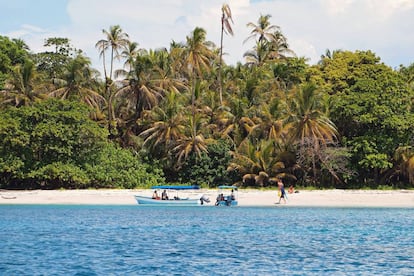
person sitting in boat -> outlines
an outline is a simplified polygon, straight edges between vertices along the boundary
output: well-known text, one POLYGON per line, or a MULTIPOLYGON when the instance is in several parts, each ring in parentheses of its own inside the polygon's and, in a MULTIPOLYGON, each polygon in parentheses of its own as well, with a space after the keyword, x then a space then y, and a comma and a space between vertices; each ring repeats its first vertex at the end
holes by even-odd
POLYGON ((165 189, 162 193, 162 195, 161 199, 164 200, 168 200, 169 198, 167 193, 165 189))
POLYGON ((157 191, 155 189, 154 192, 152 196, 152 200, 153 199, 159 200, 160 198, 158 195, 157 191))
POLYGON ((230 196, 231 200, 235 200, 235 196, 233 188, 231 191, 231 195, 230 196))
POLYGON ((220 201, 224 201, 224 195, 223 194, 219 194, 216 199, 216 201, 215 205, 218 206, 219 205, 220 201))

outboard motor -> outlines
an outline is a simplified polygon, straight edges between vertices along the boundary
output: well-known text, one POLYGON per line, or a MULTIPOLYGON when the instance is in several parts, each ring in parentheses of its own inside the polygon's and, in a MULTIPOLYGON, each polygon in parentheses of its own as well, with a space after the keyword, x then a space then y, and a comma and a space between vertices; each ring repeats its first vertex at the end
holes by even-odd
POLYGON ((204 202, 209 203, 210 201, 210 200, 206 195, 202 195, 200 199, 201 205, 205 204, 204 203, 204 202))

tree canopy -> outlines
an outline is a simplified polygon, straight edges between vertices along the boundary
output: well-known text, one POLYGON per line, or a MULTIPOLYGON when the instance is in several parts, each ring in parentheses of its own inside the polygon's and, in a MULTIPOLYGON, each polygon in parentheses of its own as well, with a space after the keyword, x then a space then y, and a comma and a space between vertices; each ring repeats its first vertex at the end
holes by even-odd
POLYGON ((211 187, 225 184, 243 186, 263 187, 275 185, 278 178, 283 178, 286 183, 307 186, 349 188, 389 186, 413 188, 414 182, 414 140, 412 128, 414 124, 414 64, 394 69, 381 62, 381 58, 371 51, 328 50, 317 64, 310 65, 306 57, 296 57, 280 27, 271 22, 271 15, 261 15, 256 23, 247 23, 250 34, 247 40, 254 40, 255 45, 244 53, 245 62, 234 65, 225 64, 223 57, 223 33, 232 34, 233 15, 228 4, 217 11, 217 18, 221 17, 221 35, 216 44, 208 40, 206 31, 199 26, 182 38, 183 42, 172 42, 168 47, 157 49, 141 49, 118 24, 103 30, 103 39, 93 43, 105 69, 102 75, 92 67, 90 60, 66 38, 54 37, 45 40, 46 51, 34 54, 23 41, 0 36, 0 188, 61 188, 113 187, 120 188, 148 187, 153 184, 168 182, 200 184, 211 187))

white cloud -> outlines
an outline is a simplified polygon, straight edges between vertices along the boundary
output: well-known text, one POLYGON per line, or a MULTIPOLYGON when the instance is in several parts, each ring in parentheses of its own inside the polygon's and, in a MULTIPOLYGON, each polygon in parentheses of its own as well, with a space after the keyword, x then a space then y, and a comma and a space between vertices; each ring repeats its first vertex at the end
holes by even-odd
POLYGON ((351 7, 351 5, 356 1, 354 0, 325 0, 321 1, 322 6, 325 7, 329 14, 333 15, 333 16, 347 12, 351 7))
MULTIPOLYGON (((224 43, 225 61, 234 64, 238 61, 243 61, 243 53, 253 46, 253 42, 243 44, 243 40, 248 36, 250 31, 245 25, 249 22, 256 22, 260 14, 271 14, 271 24, 280 25, 292 48, 298 55, 307 57, 314 64, 327 49, 373 50, 388 64, 395 66, 401 63, 408 64, 414 61, 414 32, 412 28, 414 24, 414 0, 308 0, 304 1, 272 0, 253 2, 246 0, 227 1, 232 10, 234 22, 234 37, 225 36, 224 43)), ((98 53, 94 46, 99 39, 103 38, 102 29, 107 29, 112 25, 119 24, 130 36, 131 40, 138 42, 142 48, 151 48, 168 47, 171 41, 185 41, 186 36, 197 26, 207 30, 207 39, 219 44, 220 34, 220 21, 222 0, 197 1, 191 0, 158 0, 146 1, 124 0, 69 0, 67 10, 71 23, 63 29, 38 30, 25 26, 13 33, 13 37, 23 37, 33 50, 37 51, 45 38, 53 36, 68 37, 77 48, 83 49, 92 60, 95 67, 100 68, 98 53)))
POLYGON ((49 37, 51 36, 49 31, 45 29, 35 26, 27 24, 23 24, 20 29, 16 30, 10 32, 5 34, 6 36, 14 38, 21 38, 28 44, 31 49, 35 52, 41 51, 43 44, 44 38, 49 37))

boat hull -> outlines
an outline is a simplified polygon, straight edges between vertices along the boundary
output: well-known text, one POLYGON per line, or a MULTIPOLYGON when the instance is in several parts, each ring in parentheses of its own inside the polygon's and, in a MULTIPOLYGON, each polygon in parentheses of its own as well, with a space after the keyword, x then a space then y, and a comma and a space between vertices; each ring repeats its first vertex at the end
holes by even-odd
POLYGON ((217 202, 216 201, 216 206, 236 206, 238 205, 238 201, 236 200, 227 201, 225 200, 221 200, 217 202))
POLYGON ((187 199, 189 198, 183 199, 162 200, 160 200, 152 199, 151 197, 139 196, 135 196, 136 202, 140 205, 155 205, 176 206, 196 206, 200 205, 200 200, 198 199, 187 199))

